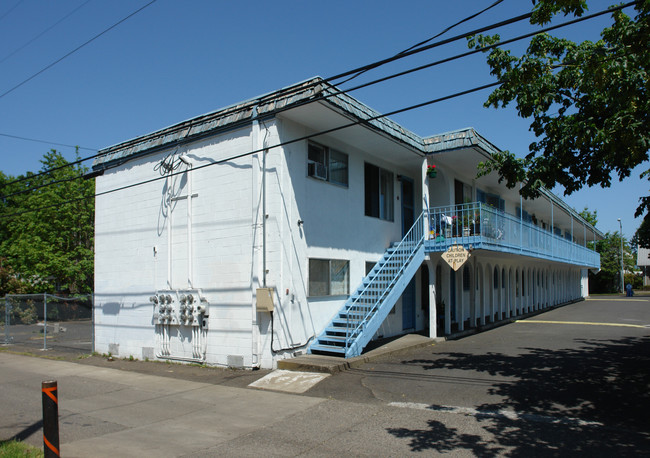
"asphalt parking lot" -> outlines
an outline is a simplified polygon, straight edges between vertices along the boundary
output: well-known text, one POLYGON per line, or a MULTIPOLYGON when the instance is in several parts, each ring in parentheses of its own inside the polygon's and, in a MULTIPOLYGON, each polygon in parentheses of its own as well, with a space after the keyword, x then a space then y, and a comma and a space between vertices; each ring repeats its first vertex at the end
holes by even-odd
MULTIPOLYGON (((66 358, 76 363, 65 367, 64 404, 70 407, 64 422, 67 451, 97 450, 98 457, 112 453, 108 444, 120 444, 126 456, 149 456, 143 449, 160 456, 239 456, 264 452, 270 456, 320 456, 335 454, 358 456, 400 456, 410 453, 462 456, 645 456, 650 448, 650 298, 599 297, 547 311, 488 331, 390 356, 326 378, 305 393, 277 398, 275 406, 287 406, 274 413, 255 410, 276 393, 247 387, 271 371, 238 371, 129 360, 110 361, 99 356, 66 358), (232 406, 221 401, 213 406, 190 402, 191 390, 182 388, 184 382, 219 399, 237 400, 232 406), (168 424, 173 428, 198 427, 194 441, 190 433, 186 442, 151 432, 168 424), (136 410, 123 402, 134 397, 162 418, 148 417, 146 408, 136 410), (171 377, 170 386, 179 388, 162 397, 152 389, 171 377), (128 381, 146 373, 146 385, 131 388, 128 381), (152 439, 156 450, 142 448, 152 439), (121 418, 120 409, 130 413, 121 418), (179 404, 188 412, 178 412, 179 404), (112 393, 120 397, 111 402, 112 393)), ((5 436, 37 424, 38 414, 26 407, 37 402, 22 402, 30 371, 19 374, 0 374, 5 380, 0 391, 0 410, 7 412, 0 427, 5 436)), ((36 425, 26 440, 39 442, 36 425)), ((28 363, 32 371, 37 374, 38 364, 28 363)))
MULTIPOLYGON (((570 453, 618 456, 650 450, 650 298, 597 297, 553 310, 485 332, 412 351, 407 354, 370 363, 323 381, 309 392, 312 396, 326 396, 356 402, 380 403, 453 415, 472 416, 478 423, 485 422, 493 448, 506 447, 513 453, 570 453)), ((462 431, 451 432, 436 422, 423 430, 400 432, 413 439, 414 448, 443 451, 446 446, 439 437, 447 437, 447 443, 474 451, 476 437, 464 441, 462 431)), ((485 454, 491 448, 486 442, 485 454)))

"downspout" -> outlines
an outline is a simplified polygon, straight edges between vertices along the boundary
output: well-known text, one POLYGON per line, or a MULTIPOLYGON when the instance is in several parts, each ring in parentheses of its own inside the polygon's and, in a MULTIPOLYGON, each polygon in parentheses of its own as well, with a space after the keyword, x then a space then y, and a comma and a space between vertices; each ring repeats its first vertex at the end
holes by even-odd
POLYGON ((188 286, 191 290, 194 288, 193 283, 193 260, 192 256, 193 252, 192 225, 192 200, 193 196, 192 179, 192 165, 184 156, 180 156, 181 161, 185 163, 188 168, 186 172, 188 177, 187 216, 187 228, 188 234, 187 238, 188 242, 188 286))
MULTIPOLYGON (((264 151, 262 162, 262 271, 262 286, 266 288, 266 199, 265 162, 266 156, 264 151)), ((259 369, 261 365, 259 358, 259 351, 260 333, 258 321, 258 314, 255 300, 252 304, 252 321, 251 344, 251 358, 252 356, 251 367, 254 369, 259 369)), ((259 132, 258 107, 254 106, 251 114, 252 120, 252 151, 259 150, 259 132)), ((259 206, 256 211, 259 216, 259 206)))
POLYGON ((172 180, 169 176, 166 178, 168 197, 168 214, 167 241, 167 285, 169 290, 172 290, 172 209, 171 192, 172 180))
POLYGON ((263 282, 262 283, 263 288, 267 288, 267 260, 266 255, 267 253, 266 236, 267 235, 266 228, 267 213, 266 208, 266 162, 267 150, 263 149, 262 172, 262 238, 263 236, 262 244, 263 248, 262 249, 263 282))

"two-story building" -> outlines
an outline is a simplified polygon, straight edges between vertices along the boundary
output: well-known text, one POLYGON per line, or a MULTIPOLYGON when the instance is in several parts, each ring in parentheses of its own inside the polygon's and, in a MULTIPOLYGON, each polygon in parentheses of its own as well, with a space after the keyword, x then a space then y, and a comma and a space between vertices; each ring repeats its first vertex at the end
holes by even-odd
POLYGON ((95 350, 115 355, 176 360, 239 367, 275 367, 277 360, 312 351, 351 356, 358 355, 371 339, 427 330, 434 337, 578 299, 587 294, 587 270, 600 268, 599 255, 587 247, 603 235, 549 191, 536 200, 521 200, 517 189, 506 189, 493 174, 477 178, 477 164, 498 149, 470 128, 423 139, 317 77, 281 90, 213 112, 102 150, 92 167, 96 177, 95 350))

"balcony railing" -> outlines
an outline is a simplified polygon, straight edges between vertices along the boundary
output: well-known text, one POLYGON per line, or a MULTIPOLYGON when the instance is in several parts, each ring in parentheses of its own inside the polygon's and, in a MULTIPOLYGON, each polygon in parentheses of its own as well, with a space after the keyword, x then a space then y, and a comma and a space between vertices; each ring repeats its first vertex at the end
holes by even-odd
POLYGON ((450 245, 472 245, 474 249, 484 249, 519 254, 593 268, 600 268, 600 254, 594 251, 513 216, 481 203, 469 203, 460 205, 434 208, 429 209, 429 232, 426 247, 427 251, 445 251, 450 245))

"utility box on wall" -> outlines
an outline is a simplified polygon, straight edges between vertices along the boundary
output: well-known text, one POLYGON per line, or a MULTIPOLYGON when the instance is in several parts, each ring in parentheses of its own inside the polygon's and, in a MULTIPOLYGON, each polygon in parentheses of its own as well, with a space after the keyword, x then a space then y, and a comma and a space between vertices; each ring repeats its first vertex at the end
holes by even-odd
POLYGON ((273 312, 274 308, 273 296, 274 294, 274 288, 258 288, 256 292, 257 302, 256 307, 258 312, 273 312))

